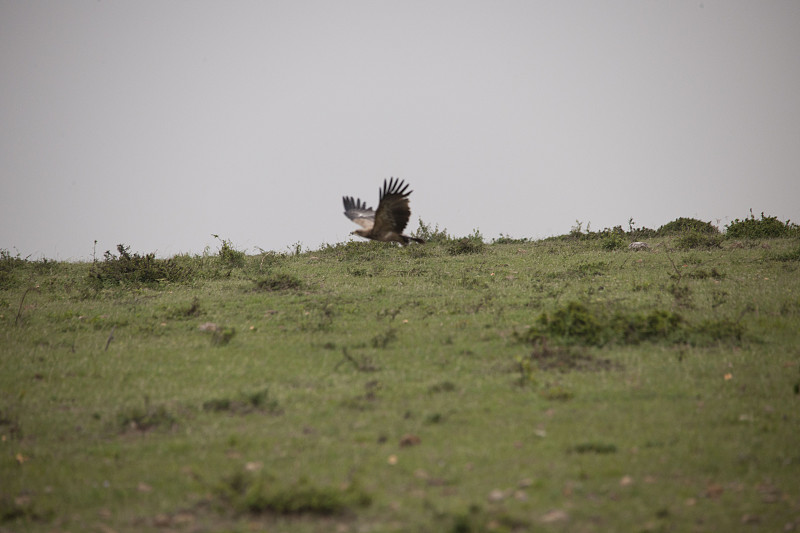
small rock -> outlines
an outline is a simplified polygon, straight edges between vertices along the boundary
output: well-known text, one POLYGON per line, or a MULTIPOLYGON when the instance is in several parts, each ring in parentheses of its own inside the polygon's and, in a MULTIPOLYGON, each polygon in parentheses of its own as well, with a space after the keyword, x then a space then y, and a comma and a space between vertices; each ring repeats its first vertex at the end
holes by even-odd
POLYGON ((544 523, 552 523, 565 520, 569 517, 566 512, 562 510, 554 510, 549 512, 542 516, 541 521, 544 523))
POLYGON ((489 494, 487 499, 491 502, 497 502, 501 501, 506 498, 506 494, 503 490, 497 489, 493 489, 489 494))
POLYGON ((255 461, 257 462, 247 462, 245 465, 245 470, 251 472, 255 472, 261 470, 263 467, 263 463, 259 461, 255 461))

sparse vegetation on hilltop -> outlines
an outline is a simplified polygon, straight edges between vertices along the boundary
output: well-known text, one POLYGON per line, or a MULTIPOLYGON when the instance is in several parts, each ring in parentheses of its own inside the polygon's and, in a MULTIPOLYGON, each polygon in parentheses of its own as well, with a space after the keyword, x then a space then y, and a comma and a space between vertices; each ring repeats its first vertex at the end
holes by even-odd
POLYGON ((163 259, 122 246, 89 264, 31 260, 0 252, 0 531, 228 531, 265 530, 308 532, 349 531, 658 531, 763 529, 784 530, 800 527, 796 484, 800 471, 796 448, 800 392, 800 266, 796 227, 786 221, 779 237, 759 237, 779 225, 765 216, 732 223, 725 234, 684 218, 654 231, 629 225, 592 232, 578 224, 570 234, 542 240, 504 237, 487 244, 478 230, 461 238, 421 222, 417 235, 428 243, 404 247, 378 242, 339 243, 304 252, 299 243, 287 253, 264 252, 248 255, 223 238, 218 250, 163 259), (648 241, 642 252, 627 248, 635 239, 648 241))

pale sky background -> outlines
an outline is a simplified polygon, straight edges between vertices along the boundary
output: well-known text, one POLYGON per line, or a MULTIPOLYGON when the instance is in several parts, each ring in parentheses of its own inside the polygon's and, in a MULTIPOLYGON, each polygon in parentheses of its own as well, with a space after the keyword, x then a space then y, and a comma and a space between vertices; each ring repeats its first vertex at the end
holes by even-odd
POLYGON ((284 251, 299 241, 305 249, 348 240, 355 226, 342 215, 341 196, 353 194, 376 208, 378 187, 386 177, 397 176, 412 184, 410 232, 420 218, 460 237, 479 229, 487 240, 501 235, 540 238, 567 233, 578 219, 596 229, 634 222, 654 228, 684 215, 724 225, 753 211, 800 222, 800 1, 626 1, 376 1, 22 1, 0 0, 0 248, 35 259, 90 260, 96 239, 98 256, 120 243, 161 256, 218 250, 215 233, 253 254, 259 249, 284 251))

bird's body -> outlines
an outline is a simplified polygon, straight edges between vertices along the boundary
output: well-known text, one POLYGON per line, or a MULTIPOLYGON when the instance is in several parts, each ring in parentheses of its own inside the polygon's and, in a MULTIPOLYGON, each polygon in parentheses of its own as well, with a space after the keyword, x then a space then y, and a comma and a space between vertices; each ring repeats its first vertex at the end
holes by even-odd
POLYGON ((407 191, 408 186, 402 180, 391 178, 388 182, 384 180, 383 188, 379 190, 379 202, 377 210, 367 207, 366 203, 352 197, 343 197, 344 215, 363 228, 352 232, 352 233, 368 239, 387 242, 398 242, 405 245, 412 241, 423 243, 422 239, 402 234, 410 217, 410 210, 408 197, 412 191, 407 191))

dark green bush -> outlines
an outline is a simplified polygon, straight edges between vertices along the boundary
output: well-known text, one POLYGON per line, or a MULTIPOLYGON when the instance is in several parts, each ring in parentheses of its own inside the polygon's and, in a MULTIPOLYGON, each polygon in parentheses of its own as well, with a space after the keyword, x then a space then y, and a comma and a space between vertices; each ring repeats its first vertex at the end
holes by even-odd
POLYGON ((709 222, 704 222, 698 219, 681 217, 662 226, 657 231, 658 236, 681 234, 689 232, 703 234, 716 234, 720 233, 719 229, 709 222))
POLYGON ((528 238, 513 238, 506 235, 500 234, 500 236, 492 241, 493 244, 523 244, 528 243, 533 241, 528 238))
POLYGON ((537 328, 549 335, 584 344, 593 345, 602 343, 601 332, 601 325, 597 316, 588 309, 586 305, 578 302, 570 302, 566 306, 556 310, 553 314, 542 313, 537 320, 537 328))
POLYGON ((623 249, 627 248, 628 244, 627 240, 623 236, 618 233, 612 233, 602 239, 601 244, 601 248, 607 251, 611 251, 623 249))
POLYGON ((588 223, 585 233, 582 228, 584 223, 576 220, 576 225, 572 227, 569 234, 544 239, 545 241, 550 240, 601 240, 601 246, 607 250, 612 250, 622 248, 621 244, 627 245, 627 241, 633 241, 658 236, 658 231, 644 227, 640 228, 635 228, 633 219, 630 219, 628 224, 629 230, 625 231, 620 224, 611 228, 605 228, 599 231, 590 231, 588 223))
POLYGON ((97 287, 110 284, 155 284, 162 281, 173 282, 186 282, 192 279, 194 273, 192 267, 186 262, 178 263, 170 259, 157 259, 153 253, 142 255, 137 253, 131 254, 128 247, 120 243, 117 247, 119 257, 106 250, 103 262, 95 262, 90 270, 89 275, 90 284, 97 287))
POLYGON ((412 236, 423 239, 428 243, 443 243, 449 241, 450 239, 445 229, 440 230, 438 224, 432 228, 430 224, 426 224, 420 217, 418 228, 412 235, 412 236))
POLYGON ((230 240, 222 239, 217 235, 211 235, 219 240, 220 240, 222 244, 218 252, 218 255, 222 262, 224 264, 230 267, 240 268, 245 265, 246 255, 243 251, 236 250, 230 240))
POLYGON ((789 221, 782 222, 773 216, 765 216, 762 211, 760 219, 756 219, 751 210, 750 217, 743 220, 736 219, 726 226, 726 237, 742 239, 742 238, 751 239, 776 238, 781 237, 800 236, 800 226, 789 221))
POLYGON ((479 237, 470 236, 452 240, 448 242, 446 247, 447 251, 450 255, 475 254, 483 252, 485 245, 482 239, 479 237))
POLYGON ((0 249, 0 270, 5 271, 10 271, 18 267, 24 266, 28 262, 20 257, 19 253, 13 256, 11 254, 8 250, 4 249, 0 249))
POLYGON ((15 271, 24 267, 27 262, 25 259, 20 258, 19 254, 13 257, 7 249, 0 249, 0 290, 10 289, 18 285, 14 273, 15 271))
POLYGON ((599 308, 591 308, 585 304, 572 301, 550 313, 541 313, 529 331, 521 336, 521 340, 529 342, 543 342, 549 339, 558 344, 593 346, 602 346, 610 344, 630 345, 645 342, 687 343, 699 345, 705 345, 723 342, 739 343, 743 338, 745 331, 744 325, 727 319, 715 320, 705 320, 696 324, 689 323, 680 315, 671 311, 656 309, 645 312, 625 312, 619 311, 611 313, 599 308))
POLYGON ((638 313, 617 313, 612 316, 609 325, 610 329, 619 340, 626 344, 635 344, 645 341, 672 338, 679 330, 683 321, 681 316, 670 311, 662 310, 652 310, 646 314, 638 313))

